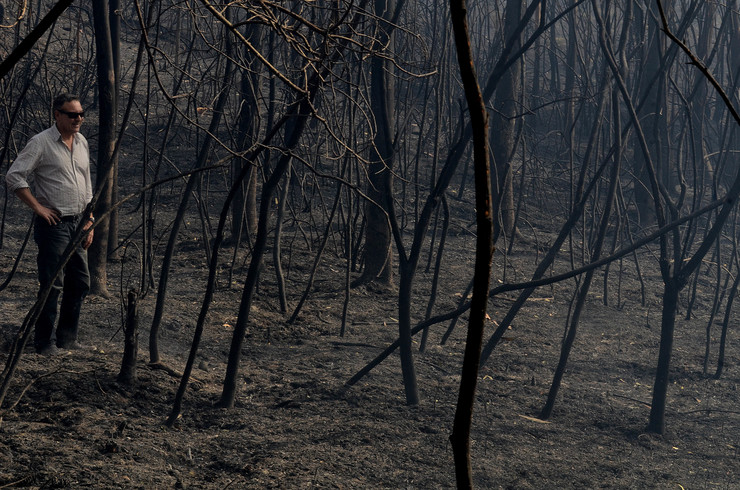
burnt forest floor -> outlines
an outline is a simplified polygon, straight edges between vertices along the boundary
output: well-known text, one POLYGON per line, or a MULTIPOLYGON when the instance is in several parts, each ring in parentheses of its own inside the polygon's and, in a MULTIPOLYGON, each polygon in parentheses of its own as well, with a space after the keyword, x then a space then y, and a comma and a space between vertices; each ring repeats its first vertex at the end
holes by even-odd
MULTIPOLYGON (((90 296, 84 305, 81 340, 96 347, 45 358, 26 349, 0 413, 0 486, 56 488, 449 488, 455 484, 449 436, 456 404, 467 317, 461 318, 446 345, 439 344, 447 322, 432 327, 425 352, 415 354, 421 404, 406 407, 397 352, 351 388, 344 384, 397 336, 397 292, 362 287, 352 290, 345 335, 340 337, 344 278, 343 261, 326 256, 307 303, 294 324, 286 323, 305 286, 309 267, 293 258, 288 272, 289 313, 280 313, 272 267, 266 264, 243 346, 235 408, 217 409, 247 261, 239 257, 230 288, 227 266, 219 273, 219 284, 180 417, 172 429, 165 426, 191 341, 208 269, 195 225, 184 232, 173 269, 161 334, 162 362, 170 371, 148 366, 147 342, 156 292, 141 298, 138 379, 132 387, 117 383, 123 349, 121 295, 136 282, 136 259, 109 263, 110 299, 90 296)), ((724 376, 718 381, 701 373, 712 280, 701 280, 692 320, 684 320, 687 294, 683 295, 676 337, 665 436, 645 434, 658 346, 661 285, 649 254, 643 252, 646 304, 640 302, 640 284, 628 260, 610 270, 609 306, 604 305, 601 275, 594 284, 552 418, 538 420, 557 361, 574 282, 538 289, 480 374, 473 432, 472 461, 477 487, 525 489, 558 488, 740 488, 739 348, 731 330, 724 376)), ((9 347, 36 295, 35 245, 30 244, 10 285, 0 293, 0 361, 4 367, 9 347)), ((449 238, 435 313, 455 308, 472 272, 473 237, 460 229, 449 238)), ((524 234, 506 263, 506 281, 528 279, 542 250, 524 234)), ((0 277, 7 278, 25 232, 24 210, 14 202, 17 223, 9 228, 0 257, 0 277)), ((432 275, 422 266, 417 277, 413 316, 423 318, 432 275)), ((491 301, 489 332, 508 310, 516 293, 508 293, 491 301)), ((503 281, 504 261, 499 253, 494 268, 496 285, 503 281)), ((309 264, 314 252, 291 250, 309 264)), ((719 327, 711 331, 714 360, 719 327)))

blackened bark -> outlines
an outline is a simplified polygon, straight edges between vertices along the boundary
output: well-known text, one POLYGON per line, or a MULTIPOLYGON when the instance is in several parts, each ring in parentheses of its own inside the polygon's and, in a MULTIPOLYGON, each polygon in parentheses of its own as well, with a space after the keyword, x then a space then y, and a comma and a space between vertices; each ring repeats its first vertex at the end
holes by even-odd
MULTIPOLYGON (((120 23, 120 0, 109 0, 108 13, 109 17, 111 44, 111 60, 113 72, 113 125, 112 132, 116 132, 119 126, 118 121, 120 85, 120 36, 121 32, 120 23)), ((115 207, 110 210, 108 221, 108 236, 107 251, 108 257, 112 257, 118 253, 119 229, 119 209, 115 207)), ((119 165, 118 152, 114 150, 111 163, 112 173, 110 181, 111 189, 111 204, 119 201, 118 175, 119 165)))
POLYGON ((488 297, 490 286, 491 266, 493 254, 493 227, 488 136, 488 115, 478 82, 472 56, 466 16, 466 5, 464 0, 451 0, 450 5, 451 15, 461 75, 470 113, 473 132, 476 199, 476 211, 477 231, 475 272, 473 293, 459 395, 452 433, 450 437, 455 462, 456 478, 458 488, 472 488, 472 470, 470 458, 470 434, 488 297))
MULTIPOLYGON (((586 303, 587 298, 595 273, 595 269, 586 273, 577 296, 576 302, 565 339, 561 348, 561 352, 545 405, 540 415, 541 419, 546 420, 551 416, 561 383, 576 336, 581 314, 586 303)), ((591 262, 596 262, 601 256, 602 249, 606 236, 618 187, 621 164, 621 123, 618 102, 618 95, 615 90, 613 97, 615 139, 617 150, 610 178, 609 189, 606 200, 591 258, 591 262)))
MULTIPOLYGON (((362 276, 354 282, 354 286, 371 282, 375 282, 384 286, 390 286, 393 278, 393 259, 391 245, 391 227, 388 221, 389 205, 393 184, 392 173, 394 150, 393 146, 395 93, 393 79, 390 73, 392 65, 385 56, 377 55, 371 59, 371 102, 375 125, 375 134, 369 157, 367 194, 370 199, 367 203, 365 212, 367 222, 362 276)), ((375 14, 381 19, 374 48, 379 51, 390 43, 393 26, 385 21, 389 19, 395 10, 395 0, 375 0, 375 14)))
POLYGON ((47 14, 29 34, 0 64, 0 79, 4 78, 13 68, 31 49, 36 43, 61 15, 73 2, 73 0, 61 0, 55 4, 47 14))
POLYGON ((665 413, 667 392, 669 381, 670 364, 675 328, 676 311, 680 289, 674 281, 668 281, 664 286, 661 327, 661 332, 658 361, 654 384, 649 423, 647 427, 647 431, 663 434, 665 430, 665 413))
MULTIPOLYGON (((160 362, 160 357, 158 345, 158 334, 164 310, 170 270, 180 227, 184 218, 193 190, 201 177, 196 173, 189 177, 179 205, 178 209, 170 234, 163 259, 160 275, 159 287, 149 337, 149 351, 150 363, 155 364, 160 362)), ((220 94, 214 108, 214 112, 209 127, 209 134, 215 134, 221 120, 230 92, 233 73, 233 62, 228 55, 220 94)), ((213 138, 207 136, 200 150, 194 168, 201 168, 206 165, 213 145, 213 138)), ((226 52, 230 54, 232 42, 227 35, 226 52)))
MULTIPOLYGON (((224 408, 229 408, 233 407, 236 394, 237 379, 239 366, 241 359, 241 350, 248 323, 250 310, 267 244, 269 210, 273 195, 290 164, 291 156, 287 154, 281 157, 268 180, 263 186, 261 196, 257 235, 242 295, 236 324, 233 333, 226 373, 221 397, 217 405, 224 408)), ((306 100, 300 104, 300 109, 286 129, 286 148, 294 148, 305 128, 310 110, 310 102, 306 100)))
POLYGON ((737 288, 740 287, 740 274, 737 274, 734 280, 728 297, 723 321, 718 354, 716 371, 713 376, 713 379, 720 379, 723 372, 725 361, 725 354, 727 342, 727 337, 733 304, 737 294, 737 288))
POLYGON ((662 136, 668 124, 665 100, 665 92, 667 80, 667 72, 666 65, 662 61, 665 51, 664 39, 660 32, 657 21, 657 13, 653 3, 648 3, 644 12, 639 8, 634 10, 642 20, 646 36, 645 48, 643 52, 643 66, 641 75, 642 81, 640 99, 645 101, 642 112, 638 113, 642 125, 645 129, 644 135, 648 146, 653 154, 652 162, 648 162, 644 152, 636 152, 633 171, 636 177, 634 183, 634 195, 638 213, 639 221, 642 226, 648 226, 656 223, 656 216, 653 204, 657 196, 653 196, 654 191, 650 181, 650 171, 648 166, 652 165, 656 172, 661 172, 662 136))
POLYGON ((138 295, 136 291, 130 291, 128 294, 127 312, 125 330, 124 350, 121 368, 117 378, 119 382, 126 384, 132 384, 136 381, 137 371, 136 366, 138 354, 138 295))
POLYGON ((96 175, 96 189, 104 189, 96 204, 94 214, 101 218, 95 229, 95 238, 89 250, 89 258, 91 282, 90 293, 106 297, 110 296, 107 287, 107 266, 110 219, 104 215, 112 208, 114 175, 111 171, 116 138, 115 130, 116 108, 115 74, 109 14, 108 0, 93 0, 93 14, 95 29, 97 71, 99 106, 99 128, 98 167, 96 175))
MULTIPOLYGON (((256 62, 249 65, 250 69, 241 71, 240 90, 241 103, 238 118, 236 138, 237 143, 242 150, 248 150, 257 139, 257 135, 259 131, 259 114, 257 89, 259 82, 259 73, 253 65, 260 67, 256 62)), ((241 190, 235 197, 232 213, 232 236, 239 242, 245 239, 249 240, 257 232, 257 207, 256 203, 257 187, 257 172, 252 171, 241 186, 241 190)), ((232 179, 236 178, 244 165, 252 164, 243 158, 235 158, 232 163, 232 179)), ((250 26, 250 39, 254 38, 259 43, 263 38, 261 29, 258 25, 250 26)), ((244 56, 251 60, 248 49, 244 56)))
MULTIPOLYGON (((516 141, 515 130, 517 121, 516 114, 522 112, 519 106, 519 98, 521 94, 521 59, 517 59, 503 75, 495 93, 494 102, 494 110, 491 114, 491 128, 496 137, 492 139, 491 144, 495 171, 491 173, 492 182, 491 186, 494 211, 498 210, 494 224, 500 231, 497 235, 502 233, 510 240, 514 233, 514 208, 512 162, 516 149, 516 141)), ((506 5, 503 34, 505 42, 511 42, 510 50, 514 53, 520 49, 521 43, 516 33, 521 19, 523 8, 523 0, 508 0, 506 5)))

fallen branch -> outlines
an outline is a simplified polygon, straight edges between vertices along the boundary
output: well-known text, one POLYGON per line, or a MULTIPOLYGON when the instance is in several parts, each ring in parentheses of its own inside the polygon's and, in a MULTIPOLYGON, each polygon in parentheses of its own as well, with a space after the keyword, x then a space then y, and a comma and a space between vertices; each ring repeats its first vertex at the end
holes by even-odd
MULTIPOLYGON (((643 247, 676 228, 702 215, 726 204, 729 199, 723 198, 717 200, 698 210, 659 229, 653 233, 635 242, 629 246, 609 256, 568 272, 546 278, 520 283, 504 284, 492 289, 489 294, 490 298, 506 292, 545 286, 566 280, 600 267, 619 259, 643 247)), ((397 339, 346 383, 346 386, 353 386, 397 349, 401 341, 397 339)), ((455 310, 429 319, 418 324, 411 331, 412 336, 434 324, 454 318, 466 312, 470 307, 471 302, 467 302, 455 310)))

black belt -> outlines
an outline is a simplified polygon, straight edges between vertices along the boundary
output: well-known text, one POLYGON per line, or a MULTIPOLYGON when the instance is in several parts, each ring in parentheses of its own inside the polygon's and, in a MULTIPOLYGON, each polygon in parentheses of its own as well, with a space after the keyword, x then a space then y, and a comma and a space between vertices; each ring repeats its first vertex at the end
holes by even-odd
POLYGON ((81 219, 82 215, 83 214, 77 214, 79 215, 74 215, 62 216, 60 219, 61 222, 77 222, 81 219))

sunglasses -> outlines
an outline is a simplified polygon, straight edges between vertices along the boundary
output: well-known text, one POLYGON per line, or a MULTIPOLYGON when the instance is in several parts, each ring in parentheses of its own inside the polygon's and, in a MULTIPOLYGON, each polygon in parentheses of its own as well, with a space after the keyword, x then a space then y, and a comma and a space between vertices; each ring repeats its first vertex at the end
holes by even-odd
POLYGON ((57 111, 61 113, 66 115, 66 116, 71 119, 82 118, 86 117, 84 111, 80 112, 74 112, 66 111, 58 109, 57 111))

